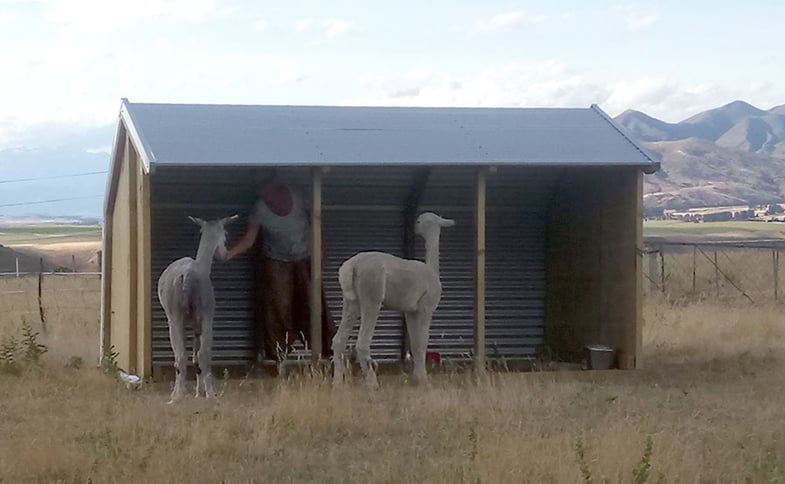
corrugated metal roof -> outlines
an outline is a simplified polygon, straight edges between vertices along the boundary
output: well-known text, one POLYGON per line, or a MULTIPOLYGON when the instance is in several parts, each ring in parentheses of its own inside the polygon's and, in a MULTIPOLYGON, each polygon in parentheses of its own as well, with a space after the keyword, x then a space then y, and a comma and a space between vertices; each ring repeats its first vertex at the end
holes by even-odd
POLYGON ((124 100, 121 113, 135 142, 143 147, 142 157, 146 165, 317 165, 406 164, 446 165, 463 164, 600 165, 630 165, 658 169, 659 163, 625 134, 623 130, 595 105, 588 108, 435 108, 231 105, 130 103, 124 100))

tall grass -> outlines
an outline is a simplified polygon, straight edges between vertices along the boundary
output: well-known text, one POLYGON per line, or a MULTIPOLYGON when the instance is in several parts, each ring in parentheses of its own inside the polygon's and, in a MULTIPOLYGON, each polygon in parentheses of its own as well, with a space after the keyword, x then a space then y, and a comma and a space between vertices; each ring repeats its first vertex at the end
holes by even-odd
POLYGON ((50 350, 41 357, 46 365, 25 367, 20 375, 0 374, 0 482, 271 482, 562 483, 585 482, 585 469, 594 482, 768 482, 785 481, 785 406, 781 405, 785 394, 785 325, 778 308, 655 304, 645 308, 645 368, 639 371, 494 373, 481 380, 469 374, 435 374, 431 388, 412 388, 396 375, 381 376, 381 391, 369 392, 357 384, 335 389, 321 373, 287 379, 237 379, 218 382, 223 394, 216 402, 187 398, 178 406, 166 406, 169 384, 152 384, 134 392, 95 368, 65 368, 62 355, 77 355, 95 344, 91 330, 74 322, 66 349, 57 349, 57 340, 44 341, 50 350))

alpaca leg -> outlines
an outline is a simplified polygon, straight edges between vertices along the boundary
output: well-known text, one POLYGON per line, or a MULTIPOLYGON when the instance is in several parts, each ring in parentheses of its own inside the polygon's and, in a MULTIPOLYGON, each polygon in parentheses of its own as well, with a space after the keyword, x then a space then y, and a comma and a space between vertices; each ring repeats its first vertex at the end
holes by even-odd
POLYGON ((342 305, 342 315, 340 324, 338 329, 332 340, 332 346, 334 369, 334 384, 340 384, 344 381, 345 363, 345 352, 348 339, 349 333, 355 324, 359 316, 359 309, 356 301, 349 301, 344 298, 342 305))
POLYGON ((211 370, 212 327, 212 320, 208 320, 203 323, 201 336, 200 338, 201 342, 197 358, 199 372, 198 375, 201 375, 204 392, 207 398, 216 397, 213 378, 211 370))
POLYGON ((427 384, 427 376, 425 360, 429 337, 430 314, 419 312, 410 312, 406 313, 407 325, 410 341, 413 363, 413 376, 415 383, 422 384, 427 384))
POLYGON ((378 383, 375 372, 375 363, 371 357, 370 345, 374 332, 380 309, 379 304, 361 308, 361 324, 357 340, 357 356, 368 386, 374 388, 378 387, 378 383))
POLYGON ((187 366, 185 341, 183 325, 182 321, 176 321, 169 319, 170 342, 174 355, 174 363, 176 375, 174 387, 171 395, 171 399, 169 403, 179 400, 183 395, 185 391, 185 381, 187 366))
POLYGON ((194 332, 193 340, 192 357, 192 362, 194 366, 194 371, 196 375, 195 396, 197 399, 200 395, 200 389, 203 385, 203 377, 201 369, 198 360, 198 356, 202 343, 202 337, 198 332, 194 332))

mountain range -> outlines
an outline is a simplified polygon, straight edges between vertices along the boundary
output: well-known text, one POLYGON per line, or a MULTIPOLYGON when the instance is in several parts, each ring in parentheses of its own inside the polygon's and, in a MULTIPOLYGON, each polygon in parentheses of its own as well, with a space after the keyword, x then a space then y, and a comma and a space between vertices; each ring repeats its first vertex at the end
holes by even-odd
POLYGON ((785 201, 785 104, 764 111, 743 101, 734 101, 726 105, 699 113, 678 123, 667 123, 639 111, 627 110, 613 119, 661 161, 661 169, 658 173, 645 177, 644 196, 644 207, 648 215, 656 215, 664 209, 680 209, 728 205, 765 204, 785 201))

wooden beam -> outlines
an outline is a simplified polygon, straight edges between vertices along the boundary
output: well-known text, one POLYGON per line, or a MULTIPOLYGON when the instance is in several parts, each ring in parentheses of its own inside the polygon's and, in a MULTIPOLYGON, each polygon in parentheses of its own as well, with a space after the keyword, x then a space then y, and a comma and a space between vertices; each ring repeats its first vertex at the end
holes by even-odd
POLYGON ((112 213, 105 213, 102 230, 101 274, 101 305, 99 345, 99 365, 103 365, 103 359, 111 346, 111 313, 112 305, 111 300, 112 262, 112 231, 113 217, 112 213))
POLYGON ((138 261, 139 311, 140 326, 138 336, 139 349, 137 367, 138 375, 143 378, 152 377, 152 300, 151 223, 150 174, 145 173, 142 163, 138 163, 139 189, 138 201, 139 211, 139 223, 140 231, 138 239, 140 251, 138 261))
POLYGON ((112 268, 113 226, 115 199, 117 191, 117 186, 125 151, 126 132, 122 122, 119 122, 116 134, 116 144, 113 155, 108 193, 104 209, 104 218, 102 230, 101 277, 101 304, 99 344, 99 365, 103 363, 104 355, 108 354, 111 347, 112 301, 111 297, 112 285, 112 268))
MULTIPOLYGON (((414 231, 414 225, 416 220, 417 212, 431 172, 431 167, 426 167, 418 170, 415 174, 414 180, 405 201, 405 207, 403 212, 404 226, 403 240, 404 248, 403 246, 404 257, 408 259, 415 259, 416 251, 416 237, 414 231)), ((402 318, 401 331, 401 358, 403 362, 405 356, 410 350, 410 342, 405 318, 402 318)))
POLYGON ((486 366, 485 323, 486 315, 485 311, 486 299, 485 289, 486 281, 486 209, 487 175, 488 171, 486 167, 478 167, 476 172, 475 207, 475 267, 474 308, 474 345, 475 371, 484 372, 486 366))
POLYGON ((310 322, 311 334, 310 341, 313 361, 316 365, 321 358, 322 348, 322 230, 322 167, 314 167, 311 174, 312 196, 311 224, 312 230, 311 281, 310 308, 310 322))
POLYGON ((636 283, 635 292, 635 318, 631 346, 634 352, 632 361, 627 363, 629 368, 639 369, 643 367, 642 353, 643 339, 643 254, 644 250, 643 235, 643 170, 636 170, 635 191, 635 242, 636 246, 635 263, 635 279, 636 283))
POLYGON ((129 366, 128 371, 134 374, 138 372, 137 351, 137 343, 138 291, 138 238, 137 175, 139 171, 137 153, 129 137, 126 141, 126 156, 128 173, 129 219, 128 233, 129 247, 129 338, 128 346, 129 358, 129 366))

